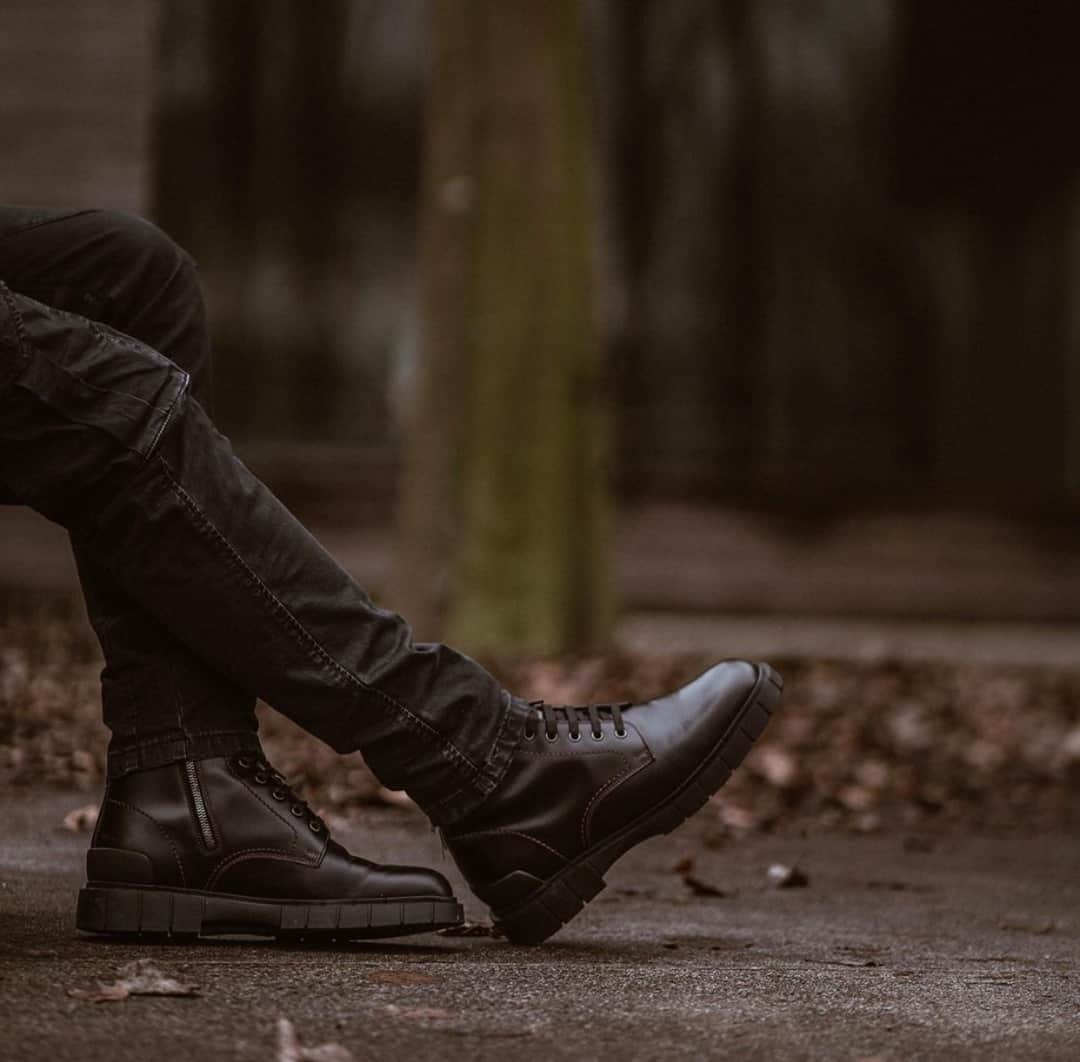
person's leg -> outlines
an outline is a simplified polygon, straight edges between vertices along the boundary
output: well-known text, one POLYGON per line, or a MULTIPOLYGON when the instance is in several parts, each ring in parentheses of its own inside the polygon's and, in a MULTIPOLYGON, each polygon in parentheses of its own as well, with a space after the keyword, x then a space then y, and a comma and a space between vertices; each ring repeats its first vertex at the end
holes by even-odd
MULTIPOLYGON (((0 206, 0 276, 13 291, 108 325, 162 352, 191 376, 191 392, 208 408, 211 389, 210 344, 202 295, 191 258, 156 227, 133 215, 101 210, 62 210, 0 206)), ((90 622, 98 636, 105 660, 101 687, 103 719, 110 732, 109 775, 116 778, 129 771, 175 761, 258 748, 253 696, 216 672, 124 592, 88 552, 73 544, 90 622)))
MULTIPOLYGON (((443 646, 415 646, 402 619, 375 606, 235 456, 191 394, 189 374, 154 349, 108 326, 12 292, 0 282, 0 478, 20 501, 66 526, 78 551, 139 609, 249 698, 259 695, 342 752, 362 750, 384 783, 407 790, 436 821, 448 821, 478 803, 498 784, 528 712, 477 665, 443 646)), ((282 936, 376 937, 426 931, 461 920, 461 910, 442 875, 418 867, 380 867, 352 856, 329 838, 321 821, 258 753, 199 746, 185 737, 160 767, 138 764, 112 774, 87 860, 88 886, 80 893, 77 926, 93 932, 192 935, 240 930, 282 936)))
MULTIPOLYGON (((735 662, 717 665, 675 695, 642 705, 581 708, 529 705, 511 697, 478 665, 443 645, 415 645, 402 618, 377 608, 233 454, 187 389, 187 375, 155 350, 93 323, 12 294, 0 284, 0 475, 24 501, 62 524, 128 595, 237 686, 258 694, 342 752, 360 748, 385 785, 406 789, 442 830, 455 860, 513 940, 538 941, 554 932, 603 886, 603 875, 614 860, 645 837, 669 830, 708 800, 760 736, 780 695, 779 678, 766 666, 735 662)), ((148 867, 139 854, 161 841, 145 828, 101 843, 100 862, 117 880, 149 883, 167 859, 148 867)), ((242 756, 212 769, 232 772, 252 796, 274 780, 242 756)), ((206 810, 195 784, 189 792, 201 825, 206 810)), ((107 904, 86 924, 109 928, 107 904)), ((175 923, 175 912, 155 911, 152 924, 175 923)), ((203 832, 201 852, 214 850, 213 829, 203 832)), ((141 897, 131 916, 144 929, 141 897)), ((182 788, 166 806, 182 808, 182 788)))
POLYGON ((407 790, 435 822, 448 822, 475 806, 498 784, 529 712, 473 661, 442 645, 415 644, 402 617, 374 606, 366 594, 237 458, 189 391, 189 375, 152 348, 78 315, 68 314, 2 288, 0 327, 6 332, 0 356, 0 476, 21 500, 67 528, 73 540, 128 596, 231 683, 263 699, 341 752, 361 751, 384 785, 407 790))

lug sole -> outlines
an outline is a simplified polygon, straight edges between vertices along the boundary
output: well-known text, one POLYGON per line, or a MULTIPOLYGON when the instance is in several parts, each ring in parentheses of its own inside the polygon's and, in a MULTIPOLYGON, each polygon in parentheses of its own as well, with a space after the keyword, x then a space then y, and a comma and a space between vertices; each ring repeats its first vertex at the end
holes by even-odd
POLYGON ((562 871, 547 881, 522 905, 507 913, 492 912, 495 924, 514 944, 539 944, 552 935, 583 909, 606 885, 603 875, 624 854, 639 843, 653 836, 669 833, 704 806, 727 781, 764 731, 780 700, 783 684, 781 677, 767 664, 760 664, 757 684, 737 714, 728 730, 699 768, 666 801, 583 854, 562 871))
POLYGON ((169 938, 181 941, 220 935, 248 935, 308 941, 374 939, 424 933, 460 924, 463 920, 463 906, 455 899, 407 898, 389 900, 338 902, 271 901, 213 893, 90 883, 79 892, 75 926, 83 932, 120 936, 169 938))

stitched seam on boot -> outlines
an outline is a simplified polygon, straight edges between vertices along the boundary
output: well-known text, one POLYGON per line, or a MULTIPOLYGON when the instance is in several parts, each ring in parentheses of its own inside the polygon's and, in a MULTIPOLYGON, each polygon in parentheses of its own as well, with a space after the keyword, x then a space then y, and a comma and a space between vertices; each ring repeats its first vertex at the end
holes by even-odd
POLYGON ((491 829, 477 831, 448 838, 451 843, 456 843, 479 838, 502 835, 517 836, 536 844, 557 857, 565 863, 571 862, 568 857, 540 839, 523 831, 508 829, 491 829))
POLYGON ((288 630, 316 660, 330 667, 347 682, 375 695, 389 705, 405 723, 434 741, 442 754, 453 762, 468 769, 476 777, 482 776, 480 770, 462 751, 445 741, 435 729, 385 692, 366 683, 332 656, 303 626, 287 607, 243 560, 220 531, 176 479, 167 461, 159 457, 160 465, 176 496, 198 522, 208 532, 224 551, 225 555, 241 570, 259 593, 271 603, 273 613, 286 617, 288 630))
POLYGON ((591 798, 583 814, 581 822, 581 840, 584 848, 588 848, 588 838, 591 815, 594 807, 603 796, 619 784, 651 763, 651 758, 643 763, 635 764, 632 760, 628 760, 624 768, 619 774, 608 780, 591 798))
POLYGON ((124 808, 141 816, 153 824, 166 840, 175 860, 180 874, 182 887, 187 887, 186 876, 177 848, 173 842, 166 827, 144 811, 126 802, 112 798, 108 802, 124 808))
POLYGON ((257 858, 268 858, 291 863, 309 868, 316 868, 320 863, 300 858, 284 849, 270 848, 252 848, 240 850, 231 854, 215 867, 209 876, 204 887, 207 891, 211 891, 223 874, 235 864, 257 858))

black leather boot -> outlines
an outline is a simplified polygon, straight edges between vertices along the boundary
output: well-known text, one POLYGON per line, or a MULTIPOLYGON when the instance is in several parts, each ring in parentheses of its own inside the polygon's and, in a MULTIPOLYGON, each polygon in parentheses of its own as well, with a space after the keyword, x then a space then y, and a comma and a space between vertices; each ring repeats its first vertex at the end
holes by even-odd
POLYGON ((240 752, 231 757, 178 762, 110 780, 87 860, 88 883, 78 897, 77 928, 88 932, 118 934, 167 934, 177 937, 224 934, 347 939, 386 937, 433 931, 462 921, 462 910, 444 877, 424 868, 378 865, 354 856, 330 838, 325 825, 260 755, 240 752))
POLYGON ((727 780, 761 734, 781 696, 782 680, 768 665, 735 661, 720 663, 677 692, 645 704, 555 707, 535 701, 535 712, 501 785, 473 812, 443 831, 445 843, 476 895, 490 906, 496 923, 513 943, 539 943, 554 933, 604 887, 603 873, 626 851, 648 837, 670 831, 705 804, 727 780))

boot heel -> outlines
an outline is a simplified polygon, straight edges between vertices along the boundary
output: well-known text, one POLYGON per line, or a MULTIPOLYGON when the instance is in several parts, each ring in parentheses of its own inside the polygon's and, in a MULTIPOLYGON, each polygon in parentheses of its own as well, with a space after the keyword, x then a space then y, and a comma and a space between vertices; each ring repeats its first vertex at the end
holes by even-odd
POLYGON ((513 944, 539 944, 569 921, 607 885, 603 877, 587 864, 578 864, 554 879, 526 904, 506 916, 497 916, 495 921, 498 927, 513 944))
POLYGON ((202 929, 204 901, 199 897, 163 891, 132 888, 88 886, 79 891, 75 926, 80 930, 88 933, 165 935, 181 938, 197 937, 202 929))

